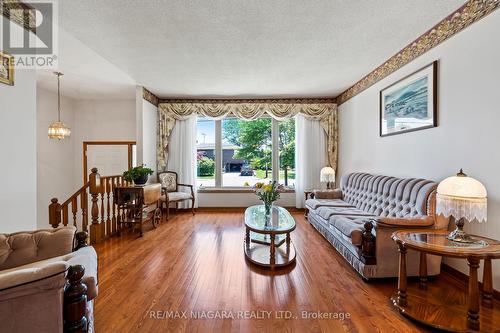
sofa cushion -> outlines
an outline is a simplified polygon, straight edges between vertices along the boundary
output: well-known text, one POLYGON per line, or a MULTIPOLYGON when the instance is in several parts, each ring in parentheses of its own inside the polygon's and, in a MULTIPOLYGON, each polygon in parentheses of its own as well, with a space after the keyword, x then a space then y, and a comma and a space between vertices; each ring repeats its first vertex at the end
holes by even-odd
POLYGON ((360 246, 362 242, 362 234, 364 230, 364 223, 370 220, 364 217, 344 216, 332 216, 329 221, 330 225, 332 225, 345 236, 349 237, 352 244, 358 246, 360 246))
POLYGON ((306 200, 306 205, 309 209, 313 209, 314 210, 320 207, 355 207, 350 204, 340 199, 310 199, 306 200))
POLYGON ((54 229, 38 230, 31 232, 18 232, 10 234, 0 234, 0 270, 11 268, 54 257, 60 256, 71 252, 73 247, 73 241, 76 228, 71 226, 54 229))
POLYGON ((337 215, 348 216, 356 216, 375 217, 374 215, 354 207, 319 207, 321 208, 317 209, 317 214, 326 220, 329 220, 331 216, 337 215))

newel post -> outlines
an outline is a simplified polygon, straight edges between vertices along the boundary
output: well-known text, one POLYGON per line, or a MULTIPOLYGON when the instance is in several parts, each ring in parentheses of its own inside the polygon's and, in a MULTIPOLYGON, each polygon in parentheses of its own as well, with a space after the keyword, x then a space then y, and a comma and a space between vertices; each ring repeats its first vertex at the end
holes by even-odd
POLYGON ((53 198, 51 199, 51 203, 49 206, 49 223, 53 228, 57 228, 61 222, 61 206, 58 202, 58 198, 53 198))
POLYGON ((91 245, 100 241, 102 237, 101 233, 101 229, 99 225, 98 196, 100 192, 101 183, 97 168, 92 168, 89 177, 89 191, 91 195, 91 200, 92 204, 91 209, 91 216, 90 237, 91 245))

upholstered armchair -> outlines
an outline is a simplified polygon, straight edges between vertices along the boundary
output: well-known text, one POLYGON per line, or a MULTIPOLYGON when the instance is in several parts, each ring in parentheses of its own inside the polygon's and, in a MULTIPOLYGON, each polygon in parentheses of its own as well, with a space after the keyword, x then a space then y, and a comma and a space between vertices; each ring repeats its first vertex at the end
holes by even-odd
POLYGON ((0 319, 1 325, 0 332, 72 332, 93 331, 93 300, 97 295, 97 255, 92 246, 86 246, 87 233, 83 232, 76 233, 76 227, 66 227, 28 232, 19 232, 11 234, 0 234, 0 319))
POLYGON ((192 214, 195 214, 194 206, 195 202, 194 190, 193 185, 185 184, 178 183, 178 174, 173 171, 164 171, 158 173, 158 180, 161 184, 162 188, 162 194, 161 199, 162 203, 162 207, 165 207, 167 212, 167 221, 169 217, 169 209, 171 203, 175 203, 177 211, 179 202, 191 200, 191 206, 192 214), (186 187, 190 189, 190 193, 179 191, 179 187, 186 187))

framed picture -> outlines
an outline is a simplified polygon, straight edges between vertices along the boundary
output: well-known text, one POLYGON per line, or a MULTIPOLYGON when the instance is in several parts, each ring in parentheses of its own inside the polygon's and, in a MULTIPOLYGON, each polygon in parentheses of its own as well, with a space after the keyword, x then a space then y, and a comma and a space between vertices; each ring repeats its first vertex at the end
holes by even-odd
POLYGON ((436 61, 424 67, 380 91, 380 117, 379 122, 380 136, 388 136, 413 131, 435 127, 437 126, 437 61, 436 61))
POLYGON ((13 69, 14 63, 14 59, 12 55, 10 55, 0 52, 0 83, 3 83, 9 85, 14 85, 14 67, 13 69))

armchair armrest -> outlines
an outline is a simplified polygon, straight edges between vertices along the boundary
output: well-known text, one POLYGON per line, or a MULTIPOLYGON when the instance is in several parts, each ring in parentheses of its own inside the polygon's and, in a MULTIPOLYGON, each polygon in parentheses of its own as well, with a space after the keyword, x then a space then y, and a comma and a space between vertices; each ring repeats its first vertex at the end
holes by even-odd
POLYGON ((188 187, 190 188, 192 197, 194 198, 194 192, 193 185, 185 184, 178 183, 177 185, 180 186, 188 187))
POLYGON ((26 286, 24 294, 39 293, 41 285, 45 287, 41 289, 51 289, 58 288, 58 286, 54 286, 54 282, 48 278, 61 274, 64 280, 65 273, 69 266, 68 262, 62 261, 55 262, 49 263, 41 267, 34 267, 21 269, 15 270, 17 269, 10 270, 6 273, 0 273, 0 291, 2 291, 21 286, 26 286), (33 284, 33 288, 30 288, 29 284, 33 284))
POLYGON ((418 217, 405 218, 383 217, 377 218, 375 221, 377 227, 382 226, 380 227, 385 227, 402 228, 400 227, 408 228, 429 227, 434 225, 435 221, 434 216, 416 216, 418 217))
POLYGON ((342 193, 341 189, 336 189, 332 190, 316 190, 312 193, 311 197, 317 199, 342 199, 342 193))

